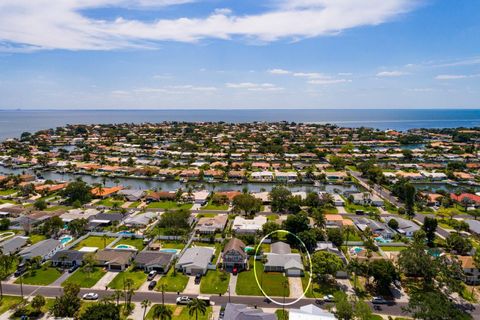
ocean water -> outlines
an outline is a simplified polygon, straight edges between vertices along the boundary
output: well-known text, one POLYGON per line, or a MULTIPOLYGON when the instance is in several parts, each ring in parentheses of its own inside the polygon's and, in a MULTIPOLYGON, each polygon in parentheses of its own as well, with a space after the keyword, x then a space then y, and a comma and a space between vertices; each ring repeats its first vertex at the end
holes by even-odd
POLYGON ((242 122, 265 121, 269 122, 280 121, 320 123, 328 123, 348 127, 371 127, 381 129, 393 129, 403 131, 414 128, 432 128, 471 127, 480 126, 480 109, 417 109, 413 110, 399 109, 339 109, 253 109, 231 109, 229 110, 0 110, 0 140, 12 137, 19 137, 23 131, 34 132, 41 129, 53 128, 69 124, 118 123, 132 123, 172 121, 186 121, 190 122, 203 121, 219 121, 240 123, 242 122))

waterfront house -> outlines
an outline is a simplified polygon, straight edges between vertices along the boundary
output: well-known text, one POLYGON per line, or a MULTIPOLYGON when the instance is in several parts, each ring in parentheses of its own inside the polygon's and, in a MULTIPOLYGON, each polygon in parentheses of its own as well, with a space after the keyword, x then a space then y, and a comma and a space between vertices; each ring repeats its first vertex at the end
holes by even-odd
POLYGON ((174 192, 158 191, 160 192, 152 192, 148 193, 145 199, 147 203, 153 202, 164 201, 174 201, 176 198, 176 193, 174 192))
POLYGON ((248 269, 248 256, 245 251, 245 244, 240 240, 236 238, 232 238, 225 246, 222 255, 223 267, 225 271, 231 272, 235 268, 239 271, 248 269))
POLYGON ((102 188, 97 187, 92 189, 91 192, 92 195, 97 198, 101 198, 104 199, 109 197, 115 194, 124 188, 121 186, 116 186, 114 187, 100 187, 102 188))
POLYGON ((272 172, 268 171, 262 171, 258 172, 252 172, 250 177, 253 181, 264 182, 270 182, 272 181, 274 176, 272 172))
POLYGON ((205 205, 207 202, 208 197, 210 194, 210 192, 206 190, 199 190, 201 191, 196 191, 192 194, 194 201, 196 204, 205 205))
POLYGON ((394 231, 390 228, 384 223, 380 222, 367 218, 353 218, 355 226, 361 231, 363 232, 368 228, 374 235, 383 237, 385 239, 390 239, 393 237, 394 231))
POLYGON ((211 261, 214 254, 215 249, 208 247, 192 247, 185 250, 185 251, 178 261, 175 266, 176 269, 183 272, 185 274, 191 275, 195 275, 200 274, 205 275, 207 271, 211 261))
POLYGON ((146 227, 155 220, 156 220, 158 216, 158 212, 144 212, 146 213, 141 213, 134 216, 131 216, 125 219, 124 224, 125 226, 129 227, 138 228, 142 228, 146 227))
POLYGON ((144 196, 145 196, 146 192, 142 190, 125 189, 119 191, 118 194, 119 195, 123 197, 128 201, 133 202, 141 200, 144 196))

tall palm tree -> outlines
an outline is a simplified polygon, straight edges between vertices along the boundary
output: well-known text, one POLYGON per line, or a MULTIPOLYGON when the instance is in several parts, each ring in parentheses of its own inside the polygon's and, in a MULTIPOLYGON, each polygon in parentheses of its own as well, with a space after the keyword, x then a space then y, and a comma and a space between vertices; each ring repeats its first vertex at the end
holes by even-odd
POLYGON ((145 319, 146 313, 147 308, 151 305, 151 301, 150 301, 147 299, 146 299, 141 302, 141 305, 144 310, 143 314, 143 318, 141 319, 145 319))
POLYGON ((120 299, 121 298, 122 298, 124 294, 122 290, 118 289, 114 291, 113 295, 115 298, 117 306, 119 305, 120 299))
POLYGON ((204 301, 197 298, 194 299, 188 303, 188 307, 189 315, 192 316, 195 314, 195 319, 198 320, 198 312, 199 312, 203 315, 205 315, 207 308, 206 304, 204 301))
POLYGON ((153 319, 156 320, 171 320, 172 318, 172 310, 168 307, 164 305, 155 305, 153 308, 153 319))

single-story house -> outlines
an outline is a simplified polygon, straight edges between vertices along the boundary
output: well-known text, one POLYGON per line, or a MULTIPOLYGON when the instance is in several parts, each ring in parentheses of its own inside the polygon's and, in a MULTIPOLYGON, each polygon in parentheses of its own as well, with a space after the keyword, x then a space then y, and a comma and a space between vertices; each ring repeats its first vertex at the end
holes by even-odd
POLYGON ((386 217, 385 220, 387 223, 391 220, 393 219, 397 221, 398 223, 398 228, 394 231, 396 231, 400 234, 408 237, 412 237, 416 231, 420 230, 421 228, 414 222, 410 220, 405 219, 398 217, 393 217, 389 216, 391 217, 386 217))
POLYGON ((248 256, 245 251, 245 244, 240 240, 236 238, 232 238, 225 246, 222 255, 223 266, 226 271, 232 271, 235 267, 239 271, 246 270, 248 267, 248 256))
POLYGON ((337 206, 344 206, 345 204, 345 200, 338 194, 334 194, 332 195, 333 197, 334 205, 337 206))
POLYGON ((187 249, 183 254, 178 261, 175 266, 176 269, 181 271, 185 274, 195 275, 198 274, 206 274, 209 265, 214 254, 215 249, 208 247, 193 247, 187 249))
POLYGON ((34 257, 40 256, 43 261, 50 259, 55 253, 63 248, 63 246, 59 240, 53 239, 46 239, 35 244, 27 247, 20 251, 19 256, 25 260, 29 260, 34 257))
POLYGON ((158 192, 150 192, 145 198, 146 201, 148 202, 167 201, 171 201, 175 200, 176 196, 177 195, 173 192, 160 191, 158 192))
POLYGON ((264 266, 264 272, 285 272, 285 276, 302 276, 304 272, 304 268, 300 254, 296 253, 291 253, 290 245, 280 241, 272 244, 270 252, 265 254, 267 261, 264 266))
POLYGON ((125 197, 126 200, 132 202, 138 201, 144 197, 146 193, 145 191, 141 190, 126 189, 124 190, 120 190, 118 193, 118 195, 125 197))
POLYGON ((140 228, 145 227, 158 217, 158 213, 156 212, 144 212, 146 213, 137 214, 137 215, 126 218, 124 222, 124 225, 130 227, 138 227, 140 228))
POLYGON ((259 172, 252 172, 251 175, 251 179, 255 181, 272 181, 273 179, 273 173, 269 171, 261 171, 259 172))
POLYGON ((121 186, 116 186, 114 187, 110 187, 94 188, 91 190, 91 194, 95 197, 102 198, 106 198, 111 196, 117 193, 124 188, 121 186))
POLYGON ((223 319, 226 320, 277 320, 276 314, 272 313, 264 313, 261 309, 257 308, 252 308, 242 304, 227 303, 225 310, 223 319))
POLYGON ((261 231, 263 226, 267 221, 267 218, 264 216, 256 216, 252 219, 247 219, 241 216, 237 216, 234 220, 232 227, 232 232, 236 234, 254 234, 261 231))
POLYGON ((372 233, 381 236, 385 239, 391 239, 395 232, 384 223, 380 222, 367 218, 354 218, 354 223, 359 230, 363 232, 368 228, 370 229, 372 233))
POLYGON ((193 198, 195 203, 198 204, 203 205, 207 203, 208 195, 209 197, 210 192, 206 190, 203 190, 199 191, 193 192, 193 198))
POLYGON ((9 239, 0 244, 0 249, 3 254, 6 255, 14 254, 19 252, 21 248, 25 246, 27 242, 28 237, 19 236, 15 236, 15 237, 9 239))
POLYGON ((122 271, 126 269, 130 264, 130 262, 134 254, 134 252, 126 250, 120 250, 107 249, 103 250, 96 251, 95 258, 98 264, 102 266, 106 266, 109 271, 122 271))
POLYGON ((220 214, 222 215, 216 215, 213 217, 203 217, 199 219, 195 228, 196 232, 200 234, 213 234, 217 232, 222 232, 225 228, 228 221, 228 216, 224 214, 220 214))
POLYGON ((70 267, 76 265, 81 265, 83 262, 83 256, 87 253, 83 252, 74 250, 62 250, 57 252, 51 257, 52 265, 55 266, 70 267))
POLYGON ((320 308, 312 304, 311 304, 300 307, 299 309, 289 309, 289 319, 292 320, 332 320, 336 319, 334 314, 326 310, 320 308))
POLYGON ((134 261, 137 268, 143 269, 147 272, 155 270, 161 273, 166 273, 170 267, 170 265, 173 260, 175 255, 174 253, 153 251, 141 251, 135 256, 134 261))

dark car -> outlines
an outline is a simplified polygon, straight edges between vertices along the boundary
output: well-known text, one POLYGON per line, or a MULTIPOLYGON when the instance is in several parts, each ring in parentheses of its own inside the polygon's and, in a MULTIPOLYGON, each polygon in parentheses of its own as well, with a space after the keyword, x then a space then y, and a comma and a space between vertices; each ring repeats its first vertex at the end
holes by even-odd
POLYGON ((67 270, 69 271, 67 272, 72 273, 80 267, 78 265, 74 265, 67 270))
POLYGON ((150 290, 153 290, 156 286, 157 285, 157 281, 151 281, 148 286, 149 291, 150 290))
POLYGON ((200 285, 200 283, 202 276, 201 274, 197 274, 195 277, 194 283, 198 285, 199 283, 200 285))

